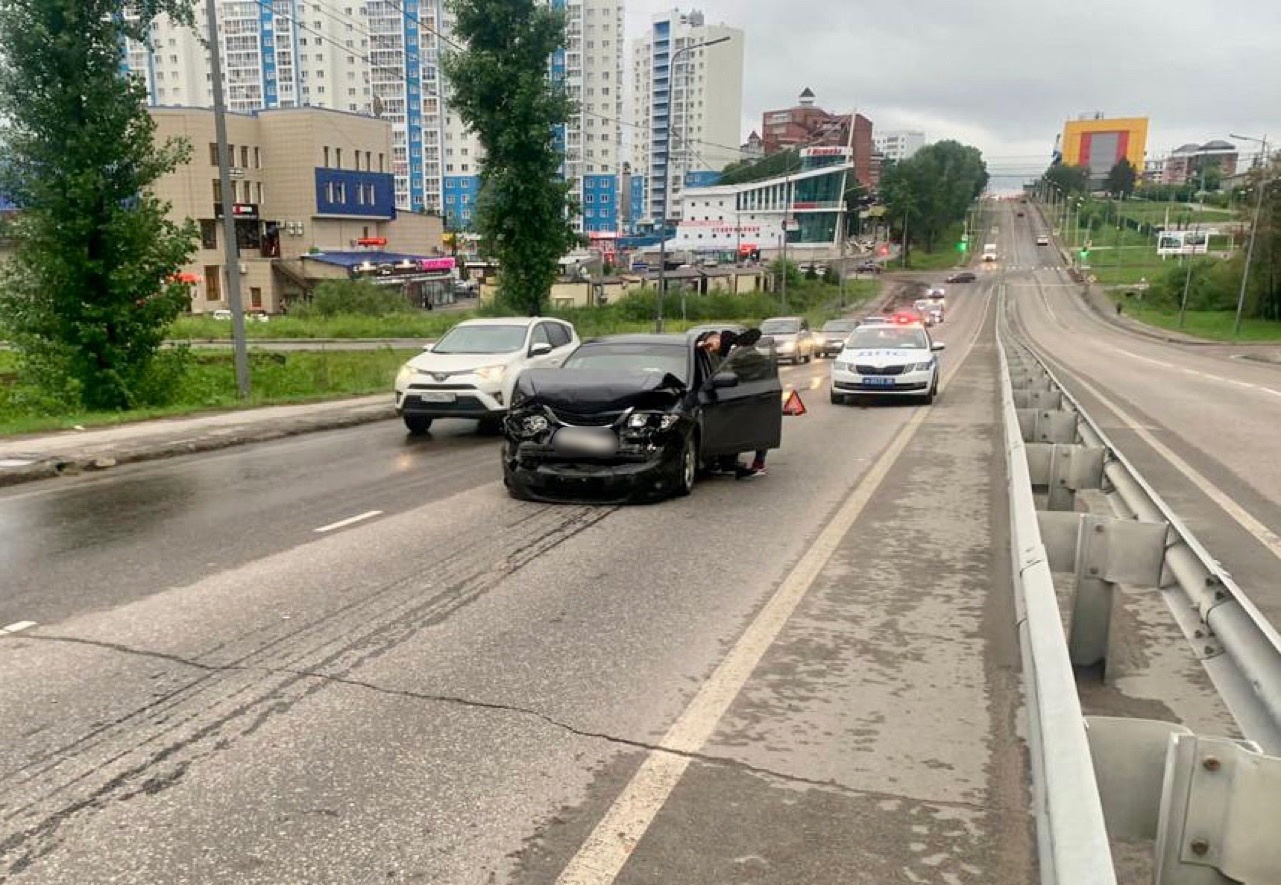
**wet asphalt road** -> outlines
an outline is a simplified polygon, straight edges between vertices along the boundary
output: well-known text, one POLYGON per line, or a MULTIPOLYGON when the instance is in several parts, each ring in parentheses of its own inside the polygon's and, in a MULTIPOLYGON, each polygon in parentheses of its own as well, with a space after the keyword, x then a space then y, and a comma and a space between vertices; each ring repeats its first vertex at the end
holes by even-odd
MULTIPOLYGON (((1185 346, 1154 340, 1111 324, 1092 310, 1060 269, 1008 272, 1008 289, 1019 325, 1054 362, 1053 368, 1091 414, 1210 551, 1226 567, 1275 626, 1281 621, 1281 462, 1275 433, 1281 425, 1281 366, 1242 358, 1251 348, 1185 346), (1247 530, 1224 509, 1225 499, 1257 525, 1247 530), (1187 464, 1195 478, 1173 466, 1166 453, 1155 450, 1153 440, 1187 464)), ((1034 245, 1039 218, 1016 219, 1007 207, 1001 229, 1013 266, 1060 265, 1052 250, 1034 245)))
POLYGON ((686 883, 1025 883, 1035 878, 1019 711, 1019 676, 997 424, 992 280, 950 292, 944 392, 935 406, 836 407, 826 402, 826 363, 783 370, 811 412, 789 420, 764 478, 707 480, 686 500, 634 508, 535 505, 510 501, 501 490, 496 441, 446 421, 421 441, 388 423, 136 467, 0 493, 0 624, 33 619, 39 626, 0 639, 0 882, 29 883, 686 883), (377 510, 379 516, 322 534, 317 529, 377 510))

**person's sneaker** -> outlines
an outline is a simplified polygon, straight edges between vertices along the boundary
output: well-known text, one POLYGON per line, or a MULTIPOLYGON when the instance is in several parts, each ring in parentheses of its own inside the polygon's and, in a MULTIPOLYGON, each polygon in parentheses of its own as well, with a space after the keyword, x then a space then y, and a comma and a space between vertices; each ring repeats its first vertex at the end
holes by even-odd
POLYGON ((766 472, 766 465, 764 461, 759 459, 754 461, 751 466, 752 471, 757 474, 762 474, 766 472))
POLYGON ((754 465, 750 467, 739 467, 736 472, 736 479, 750 479, 764 474, 765 472, 763 465, 759 468, 754 465))

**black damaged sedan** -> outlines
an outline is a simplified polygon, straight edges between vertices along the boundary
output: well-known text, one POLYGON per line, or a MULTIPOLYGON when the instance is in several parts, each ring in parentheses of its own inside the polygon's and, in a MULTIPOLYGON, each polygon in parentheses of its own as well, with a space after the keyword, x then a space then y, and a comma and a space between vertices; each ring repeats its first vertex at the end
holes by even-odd
POLYGON ((775 363, 754 347, 739 348, 722 361, 698 348, 696 335, 626 335, 584 342, 558 369, 529 369, 518 378, 504 426, 503 468, 505 484, 514 498, 542 501, 635 501, 689 495, 701 468, 717 457, 779 447, 781 440, 781 385, 775 363))

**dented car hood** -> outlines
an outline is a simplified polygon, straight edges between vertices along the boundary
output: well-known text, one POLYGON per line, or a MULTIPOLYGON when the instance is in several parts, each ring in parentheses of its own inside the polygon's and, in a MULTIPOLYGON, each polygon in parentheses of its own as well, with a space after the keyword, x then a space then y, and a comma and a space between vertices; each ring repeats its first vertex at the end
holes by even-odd
POLYGON ((687 391, 686 385, 671 373, 630 371, 602 371, 578 369, 528 369, 519 376, 512 397, 512 408, 525 408, 542 405, 582 413, 618 411, 632 407, 662 409, 675 404, 687 391))

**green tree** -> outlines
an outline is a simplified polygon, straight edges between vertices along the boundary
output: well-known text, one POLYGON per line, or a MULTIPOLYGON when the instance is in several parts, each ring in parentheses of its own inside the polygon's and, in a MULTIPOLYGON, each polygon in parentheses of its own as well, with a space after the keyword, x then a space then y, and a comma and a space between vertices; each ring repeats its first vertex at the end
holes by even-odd
POLYGON ((909 251, 913 242, 920 242, 930 251, 934 250, 940 236, 952 225, 962 220, 973 201, 981 195, 990 180, 979 149, 950 140, 928 145, 906 160, 892 165, 882 172, 880 191, 891 224, 902 234, 905 225, 904 249, 909 251))
POLYGON ((0 137, 4 159, 0 167, 0 190, 21 208, 13 232, 17 250, 0 277, 0 309, 26 375, 49 387, 62 386, 85 407, 102 411, 130 408, 157 389, 148 379, 168 325, 188 305, 186 287, 168 281, 195 250, 194 223, 176 224, 168 219, 169 205, 157 199, 152 189, 157 180, 189 158, 189 146, 179 142, 156 143, 141 81, 121 72, 121 48, 125 38, 148 39, 152 19, 161 12, 190 24, 192 6, 182 0, 11 0, 0 7, 0 137))
POLYGON ((476 133, 486 152, 480 170, 481 186, 476 205, 476 228, 500 266, 499 297, 509 309, 536 316, 545 310, 560 258, 575 245, 576 238, 570 222, 570 185, 559 176, 562 158, 555 141, 556 129, 568 121, 573 107, 562 85, 551 80, 547 61, 566 41, 564 12, 533 0, 452 0, 456 35, 468 46, 443 59, 455 111, 476 133))
POLYGON ((1063 193, 1084 193, 1088 190, 1089 182, 1089 168, 1084 166, 1069 166, 1061 164, 1055 164, 1048 169, 1043 177, 1052 184, 1057 186, 1063 193))
POLYGON ((1128 196, 1133 193, 1138 176, 1135 168, 1128 159, 1123 157, 1110 169, 1105 182, 1105 187, 1110 194, 1115 197, 1128 196))

